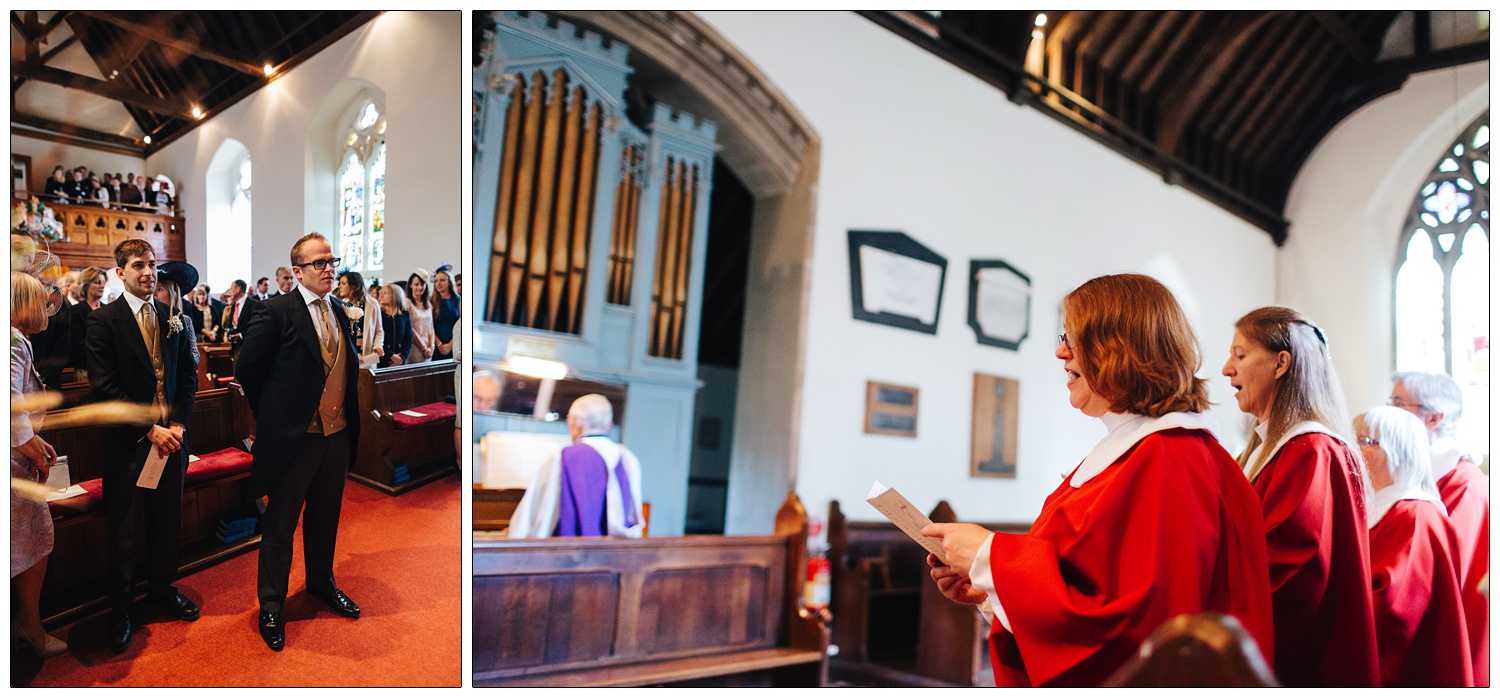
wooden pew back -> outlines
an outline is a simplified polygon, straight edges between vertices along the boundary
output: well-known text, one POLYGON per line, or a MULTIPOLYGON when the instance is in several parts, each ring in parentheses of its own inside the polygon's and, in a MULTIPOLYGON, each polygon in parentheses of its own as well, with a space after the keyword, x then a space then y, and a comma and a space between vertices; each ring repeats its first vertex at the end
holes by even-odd
MULTIPOLYGON (((186 435, 189 454, 199 455, 231 447, 244 448, 244 439, 249 435, 248 406, 242 395, 231 391, 238 390, 237 386, 197 392, 186 435)), ((43 422, 42 438, 53 445, 59 455, 68 457, 71 480, 76 483, 103 477, 104 447, 100 425, 78 425, 58 430, 47 429, 46 423, 65 416, 70 410, 59 410, 49 414, 50 419, 43 422)))
POLYGON ((1213 612, 1200 612, 1178 616, 1164 623, 1142 645, 1137 655, 1108 679, 1104 685, 1114 687, 1275 687, 1279 685, 1260 651, 1257 643, 1234 617, 1213 612))
POLYGON ((473 553, 474 681, 476 685, 642 685, 677 682, 799 664, 808 668, 799 681, 820 685, 826 675, 826 629, 796 604, 806 553, 806 517, 793 496, 779 518, 776 536, 692 536, 633 539, 578 538, 510 541, 476 536, 473 553))
POLYGON ((425 404, 439 402, 454 394, 453 374, 458 365, 452 360, 424 362, 384 368, 359 370, 359 399, 362 413, 375 410, 394 412, 425 404))

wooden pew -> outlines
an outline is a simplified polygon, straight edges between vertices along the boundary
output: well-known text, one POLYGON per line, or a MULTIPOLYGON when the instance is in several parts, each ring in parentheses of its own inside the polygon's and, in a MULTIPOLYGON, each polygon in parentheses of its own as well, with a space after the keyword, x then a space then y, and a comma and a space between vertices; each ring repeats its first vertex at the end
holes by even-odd
POLYGON ((682 536, 636 539, 578 538, 509 541, 493 533, 476 533, 473 548, 473 661, 475 686, 826 685, 827 674, 828 616, 807 611, 798 604, 806 565, 807 516, 798 498, 790 494, 777 515, 775 533, 769 536, 682 536))
POLYGON ((456 421, 457 405, 443 400, 453 397, 454 373, 458 365, 453 359, 376 369, 364 368, 359 371, 360 441, 349 477, 357 482, 392 495, 398 495, 444 476, 458 468, 453 433, 456 421), (414 408, 428 417, 414 418, 400 413, 414 408))
POLYGON ((1275 687, 1279 685, 1254 639, 1234 617, 1213 612, 1201 612, 1178 616, 1164 623, 1143 644, 1136 656, 1119 669, 1103 685, 1111 687, 1275 687))
MULTIPOLYGON (((865 686, 921 686, 926 687, 994 685, 988 657, 988 624, 974 607, 953 603, 942 596, 929 576, 925 550, 889 522, 848 521, 835 500, 829 507, 829 554, 832 570, 832 638, 839 651, 829 664, 833 681, 865 686)), ((937 505, 928 518, 939 523, 959 520, 945 500, 937 505)), ((1031 524, 1011 523, 979 523, 991 531, 1025 533, 1031 524)))
MULTIPOLYGON (((250 422, 248 404, 236 387, 198 392, 187 432, 188 452, 201 458, 190 465, 184 490, 182 532, 178 576, 185 576, 259 546, 259 534, 226 545, 216 537, 219 516, 248 509, 249 454, 244 451, 250 422)), ((41 602, 42 616, 52 628, 106 607, 107 603, 106 573, 108 526, 102 499, 103 449, 99 426, 77 426, 56 431, 44 428, 41 436, 68 458, 72 483, 83 485, 89 493, 51 504, 55 532, 54 549, 50 557, 41 602)), ((146 577, 141 573, 137 592, 144 590, 146 577)), ((144 568, 144 554, 135 561, 144 568)))

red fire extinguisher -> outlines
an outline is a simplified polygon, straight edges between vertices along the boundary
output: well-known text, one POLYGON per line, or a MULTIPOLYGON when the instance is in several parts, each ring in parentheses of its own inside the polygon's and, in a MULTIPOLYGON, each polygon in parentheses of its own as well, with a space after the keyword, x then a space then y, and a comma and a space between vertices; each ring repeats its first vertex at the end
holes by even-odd
POLYGON ((831 596, 831 564, 826 555, 827 545, 821 537, 823 523, 814 517, 809 523, 809 554, 806 569, 806 576, 803 592, 803 605, 809 610, 816 611, 828 608, 831 596))

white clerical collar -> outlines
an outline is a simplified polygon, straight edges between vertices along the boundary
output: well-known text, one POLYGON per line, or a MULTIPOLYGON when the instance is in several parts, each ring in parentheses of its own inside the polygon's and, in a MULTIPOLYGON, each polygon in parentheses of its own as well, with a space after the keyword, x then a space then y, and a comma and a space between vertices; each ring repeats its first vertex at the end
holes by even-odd
POLYGON ((1438 498, 1431 494, 1423 491, 1419 486, 1404 489, 1395 485, 1390 485, 1375 492, 1371 500, 1367 521, 1368 529, 1373 529, 1397 502, 1405 500, 1416 500, 1429 502, 1437 506, 1446 514, 1446 508, 1438 498))
POLYGON ((142 307, 148 303, 151 299, 142 299, 127 291, 121 294, 125 299, 133 316, 139 315, 142 307))
POLYGON ((1454 438, 1450 436, 1442 436, 1430 443, 1431 465, 1433 480, 1437 482, 1454 470, 1462 455, 1454 438))
POLYGON ((1312 421, 1305 421, 1293 426, 1284 433, 1276 444, 1270 448, 1269 452, 1264 459, 1259 458, 1260 453, 1267 448, 1266 440, 1269 426, 1267 421, 1256 425, 1255 432, 1260 438, 1260 443, 1247 461, 1245 468, 1247 479, 1253 483, 1260 473, 1269 462, 1275 458, 1283 446, 1297 436, 1309 433, 1322 433, 1333 437, 1342 443, 1344 439, 1338 434, 1322 424, 1312 421))
POLYGON ((1174 412, 1156 418, 1136 414, 1106 413, 1099 418, 1105 425, 1109 432, 1082 461, 1070 480, 1070 485, 1077 489, 1105 470, 1127 451, 1143 438, 1153 433, 1175 428, 1196 429, 1207 431, 1216 438, 1217 423, 1212 416, 1205 413, 1174 412))
POLYGON ((304 299, 304 305, 310 305, 317 300, 323 300, 328 301, 331 307, 332 302, 328 300, 328 294, 324 294, 323 296, 319 296, 313 293, 304 286, 299 285, 297 288, 304 299))

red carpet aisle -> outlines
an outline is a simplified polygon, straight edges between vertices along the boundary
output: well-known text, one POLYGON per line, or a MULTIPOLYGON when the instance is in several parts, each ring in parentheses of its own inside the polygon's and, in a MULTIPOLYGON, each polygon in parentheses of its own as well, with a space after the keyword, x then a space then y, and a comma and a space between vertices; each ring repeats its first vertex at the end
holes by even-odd
POLYGON ((125 654, 115 655, 104 640, 104 614, 91 617, 53 633, 70 643, 70 651, 40 665, 28 647, 12 655, 12 686, 461 686, 462 553, 468 536, 461 530, 460 478, 454 475, 394 498, 351 482, 346 486, 335 566, 338 583, 363 610, 360 620, 342 618, 305 593, 300 526, 297 537, 287 603, 283 611, 287 637, 284 652, 271 652, 257 631, 256 550, 179 581, 178 589, 201 605, 202 615, 196 622, 169 622, 142 600, 135 605, 134 616, 142 626, 125 654))

